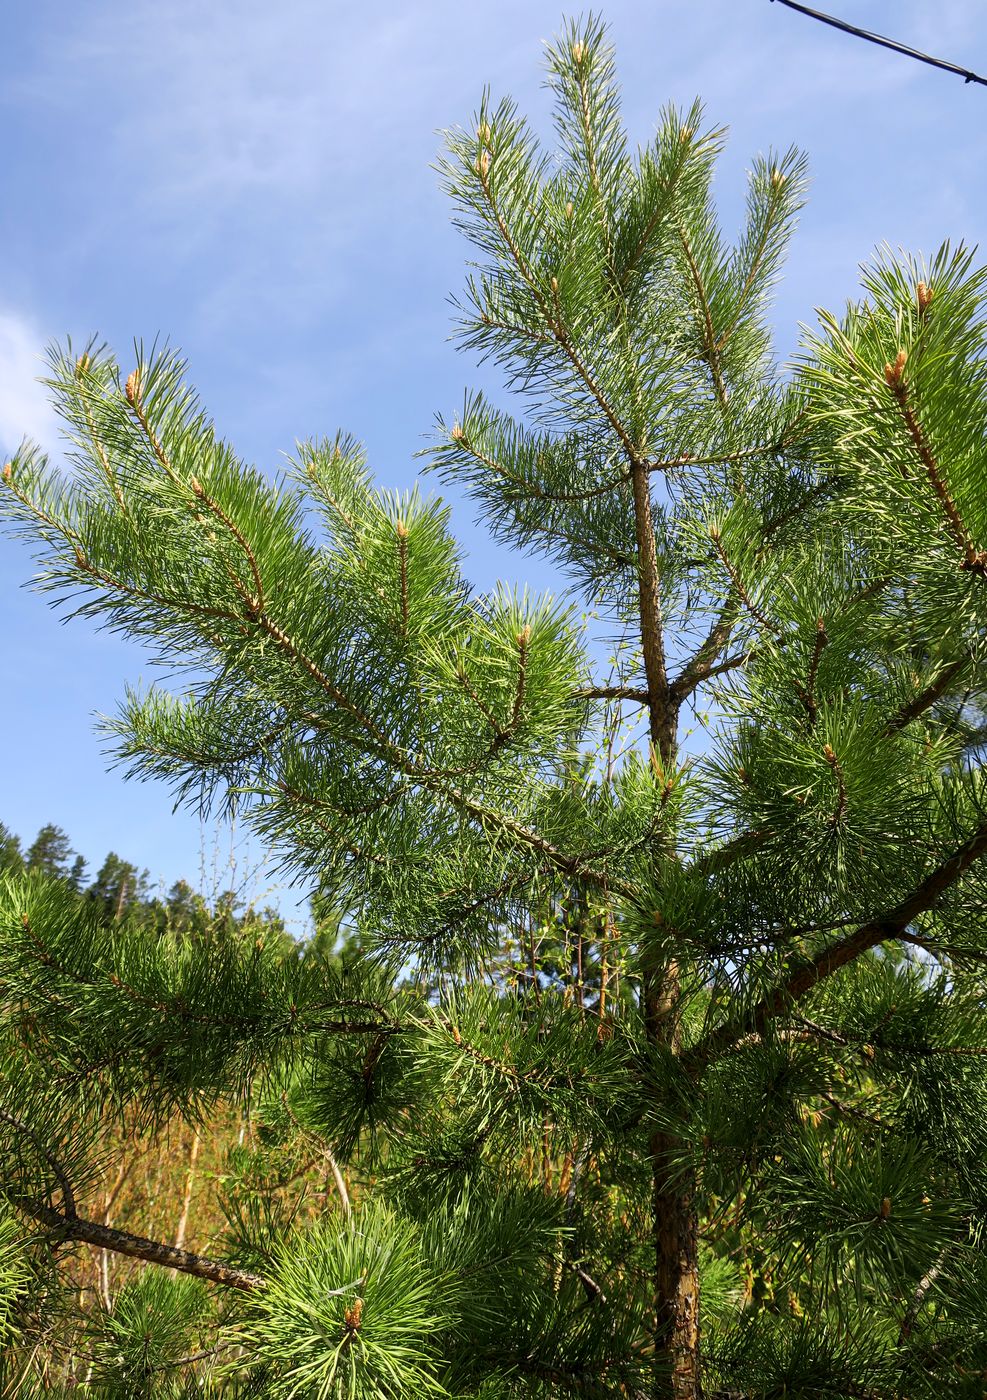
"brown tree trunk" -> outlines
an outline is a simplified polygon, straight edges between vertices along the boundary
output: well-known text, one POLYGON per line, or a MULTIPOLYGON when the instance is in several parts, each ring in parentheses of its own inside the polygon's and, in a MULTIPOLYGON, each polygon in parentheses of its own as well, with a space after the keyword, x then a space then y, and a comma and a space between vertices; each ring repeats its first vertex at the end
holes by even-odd
MULTIPOLYGON (((694 1178, 684 1177, 675 1168, 675 1141, 659 1131, 651 1136, 649 1146, 653 1178, 652 1225, 655 1255, 654 1288, 655 1400, 701 1400, 699 1313, 698 1233, 694 1178)), ((678 700, 668 680, 664 648, 659 573, 651 507, 649 470, 643 456, 632 459, 631 471, 638 556, 638 577, 642 651, 647 684, 650 736, 653 755, 669 779, 675 764, 677 744, 678 700)), ((676 1053, 679 1049, 679 972, 674 960, 646 967, 642 987, 647 1039, 676 1053)))
MULTIPOLYGON (((672 1136, 657 1130, 649 1139, 653 1186, 652 1215, 655 1267, 654 1278, 655 1400, 701 1400, 700 1347, 700 1287, 698 1263, 698 1228, 695 1172, 676 1161, 681 1144, 672 1136)), ((673 961, 649 972, 644 987, 646 1033, 651 1042, 678 1053, 680 1036, 679 977, 677 965, 673 961)))
POLYGON ((662 1133, 655 1133, 650 1140, 654 1176, 653 1213, 655 1256, 655 1298, 656 1396, 676 1400, 699 1400, 701 1389, 699 1342, 700 1284, 698 1266, 698 1227, 694 1191, 694 1176, 675 1171, 669 1160, 676 1144, 662 1133))

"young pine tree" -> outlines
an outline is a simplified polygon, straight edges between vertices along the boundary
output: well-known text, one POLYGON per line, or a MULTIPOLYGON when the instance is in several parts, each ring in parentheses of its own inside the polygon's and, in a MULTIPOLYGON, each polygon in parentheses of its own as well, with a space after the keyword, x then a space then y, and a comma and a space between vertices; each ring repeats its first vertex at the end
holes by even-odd
POLYGON ((443 176, 477 258, 461 307, 463 343, 503 367, 525 419, 474 395, 439 430, 433 465, 472 494, 497 539, 543 553, 559 567, 562 599, 470 591, 439 500, 375 491, 358 446, 346 436, 302 445, 290 476, 272 484, 215 435, 172 353, 142 354, 123 369, 102 346, 53 354, 51 388, 74 443, 75 473, 62 476, 31 450, 5 468, 5 512, 39 552, 42 586, 189 670, 185 689, 129 694, 111 730, 132 774, 168 781, 182 801, 234 803, 291 870, 358 923, 362 957, 344 965, 257 943, 173 944, 97 924, 45 882, 10 884, 0 963, 3 989, 3 1192, 21 1227, 1 1235, 7 1326, 23 1361, 65 1301, 57 1268, 74 1241, 149 1261, 90 1346, 92 1394, 180 1394, 182 1384, 274 1397, 519 1396, 980 1396, 987 1357, 987 1173, 984 704, 987 577, 985 274, 945 247, 927 267, 882 256, 842 318, 825 316, 794 373, 772 359, 766 304, 804 193, 804 162, 796 151, 756 159, 737 243, 721 233, 710 190, 722 138, 693 110, 665 113, 653 141, 632 154, 620 121, 612 58, 600 25, 570 25, 548 52, 558 151, 548 158, 511 102, 484 101, 472 126, 452 132, 443 176), (233 1195, 230 1232, 207 1257, 96 1224, 82 1206, 101 1168, 101 1125, 124 1107, 142 1126, 249 1095, 270 1134, 302 1132, 351 1176, 312 1216, 289 1199, 233 1195), (168 1266, 214 1287, 209 1343, 200 1289, 157 1281, 168 1266), (704 738, 684 748, 686 729, 709 714, 704 738), (583 627, 576 600, 590 605, 602 628, 583 627))

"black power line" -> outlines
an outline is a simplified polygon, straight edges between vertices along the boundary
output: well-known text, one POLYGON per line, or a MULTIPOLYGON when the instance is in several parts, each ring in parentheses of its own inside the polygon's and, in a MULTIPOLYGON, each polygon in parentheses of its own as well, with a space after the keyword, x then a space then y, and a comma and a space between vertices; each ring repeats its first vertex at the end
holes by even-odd
POLYGON ((987 78, 947 61, 936 58, 889 38, 861 28, 792 0, 778 0, 785 6, 848 34, 887 48, 926 64, 962 77, 966 83, 974 83, 987 86, 987 78))

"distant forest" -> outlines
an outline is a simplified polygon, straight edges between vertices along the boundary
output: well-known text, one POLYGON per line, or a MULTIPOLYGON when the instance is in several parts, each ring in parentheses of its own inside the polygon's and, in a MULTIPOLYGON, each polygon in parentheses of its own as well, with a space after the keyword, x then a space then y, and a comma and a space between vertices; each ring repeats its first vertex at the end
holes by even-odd
POLYGON ((257 910, 244 901, 240 890, 228 889, 208 898, 184 879, 176 880, 165 893, 153 887, 149 873, 110 850, 91 880, 87 876, 87 861, 73 848, 70 836, 53 822, 43 825, 29 845, 0 821, 0 874, 17 875, 34 871, 65 883, 111 921, 123 921, 158 931, 203 936, 236 930, 247 932, 263 927, 266 935, 290 937, 279 913, 270 906, 257 910))

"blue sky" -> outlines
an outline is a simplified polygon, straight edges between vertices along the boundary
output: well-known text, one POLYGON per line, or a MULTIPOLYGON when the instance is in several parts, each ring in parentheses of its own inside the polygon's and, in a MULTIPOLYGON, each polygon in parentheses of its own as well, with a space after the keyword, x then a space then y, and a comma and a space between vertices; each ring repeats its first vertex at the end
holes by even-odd
MULTIPOLYGON (((57 429, 36 380, 42 347, 51 338, 105 336, 125 361, 131 341, 161 334, 184 349, 207 407, 244 457, 273 472, 296 440, 345 428, 364 438, 382 485, 407 486, 435 411, 453 411, 467 385, 489 380, 449 343, 449 295, 461 287, 465 252, 430 166, 440 149, 439 129, 468 122, 485 83, 514 96, 548 137, 548 104, 541 86, 541 42, 560 27, 559 0, 467 5, 458 0, 355 5, 334 0, 36 0, 0 8, 3 212, 0 218, 0 450, 10 453, 25 433, 57 448, 57 429)), ((977 243, 987 224, 984 148, 987 90, 842 36, 767 0, 614 0, 598 7, 612 25, 631 139, 646 140, 662 103, 704 97, 710 117, 733 132, 716 188, 728 227, 740 217, 746 164, 757 151, 797 143, 810 154, 814 187, 776 304, 779 349, 787 356, 816 306, 837 306, 855 291, 858 264, 882 241, 929 253, 945 238, 977 243)), ((148 669, 141 651, 82 622, 63 626, 42 599, 21 587, 33 568, 23 546, 0 540, 0 603, 7 674, 1 743, 0 820, 29 839, 44 820, 56 820, 95 865, 111 847, 165 881, 199 877, 203 833, 194 814, 174 813, 166 790, 108 774, 92 722, 148 669)), ((830 0, 829 10, 981 72, 987 71, 987 9, 980 0, 830 0)), ((550 583, 545 567, 491 548, 466 507, 457 501, 454 517, 478 588, 502 579, 550 583)), ((229 840, 205 831, 206 864, 225 863, 229 840)), ((278 898, 289 913, 296 894, 278 898)))

